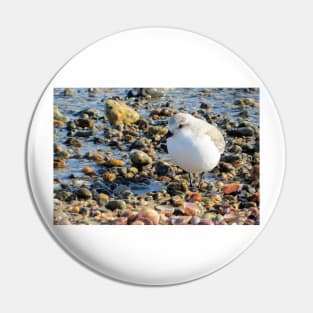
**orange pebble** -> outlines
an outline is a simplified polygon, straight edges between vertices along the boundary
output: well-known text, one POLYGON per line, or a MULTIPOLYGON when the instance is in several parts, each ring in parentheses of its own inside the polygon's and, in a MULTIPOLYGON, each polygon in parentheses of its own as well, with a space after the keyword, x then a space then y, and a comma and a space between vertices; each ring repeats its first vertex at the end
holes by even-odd
POLYGON ((121 167, 125 165, 125 162, 121 160, 113 159, 114 158, 108 160, 108 165, 113 166, 117 166, 121 167))
POLYGON ((105 172, 103 176, 105 180, 112 182, 113 181, 116 179, 116 175, 115 173, 105 172))
POLYGON ((87 166, 83 168, 83 172, 88 175, 94 175, 95 174, 95 170, 91 167, 87 166))
POLYGON ((231 194, 237 192, 241 190, 241 184, 237 183, 233 183, 229 184, 225 184, 223 188, 223 192, 226 194, 231 194))
POLYGON ((193 193, 191 196, 190 200, 192 201, 196 201, 201 202, 202 201, 202 197, 201 194, 197 193, 193 193))
POLYGON ((78 206, 74 206, 71 211, 74 213, 79 213, 80 211, 80 207, 78 206))
POLYGON ((59 120, 54 120, 54 126, 59 127, 60 127, 64 126, 64 122, 63 122, 59 120))

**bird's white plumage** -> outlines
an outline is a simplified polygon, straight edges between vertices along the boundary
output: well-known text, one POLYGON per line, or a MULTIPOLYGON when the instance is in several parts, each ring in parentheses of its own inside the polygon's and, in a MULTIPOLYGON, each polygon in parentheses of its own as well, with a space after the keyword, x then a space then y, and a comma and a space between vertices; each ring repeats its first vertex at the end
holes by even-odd
POLYGON ((193 173, 199 173, 212 170, 219 162, 221 154, 224 149, 225 143, 222 135, 218 129, 202 120, 196 118, 189 114, 179 113, 169 119, 169 128, 173 135, 167 139, 167 145, 168 151, 174 163, 186 171, 193 173))

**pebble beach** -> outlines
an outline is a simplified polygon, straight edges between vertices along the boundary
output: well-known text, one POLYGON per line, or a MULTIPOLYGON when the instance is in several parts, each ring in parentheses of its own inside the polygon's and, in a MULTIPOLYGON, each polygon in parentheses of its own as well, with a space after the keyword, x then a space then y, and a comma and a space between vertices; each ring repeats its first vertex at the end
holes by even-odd
POLYGON ((55 88, 54 96, 54 224, 59 225, 224 225, 258 225, 260 221, 260 187, 259 174, 260 162, 259 127, 259 89, 255 88, 102 88, 55 88), (167 152, 166 141, 168 132, 167 119, 178 112, 186 112, 203 119, 219 128, 225 139, 226 147, 218 166, 211 173, 205 173, 203 181, 196 190, 189 186, 188 174, 172 162, 167 152))

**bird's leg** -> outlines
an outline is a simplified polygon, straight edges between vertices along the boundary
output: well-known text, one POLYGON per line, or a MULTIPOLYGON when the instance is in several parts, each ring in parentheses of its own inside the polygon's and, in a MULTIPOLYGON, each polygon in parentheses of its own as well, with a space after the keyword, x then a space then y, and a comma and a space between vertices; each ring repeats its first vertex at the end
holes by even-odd
POLYGON ((197 190, 197 188, 194 184, 194 179, 192 179, 192 176, 190 172, 189 173, 189 181, 190 189, 192 192, 196 192, 197 190))
POLYGON ((192 179, 191 174, 192 173, 188 172, 189 178, 189 185, 191 189, 193 188, 192 179))
POLYGON ((198 185, 198 189, 199 189, 203 178, 204 172, 200 173, 199 181, 198 185))

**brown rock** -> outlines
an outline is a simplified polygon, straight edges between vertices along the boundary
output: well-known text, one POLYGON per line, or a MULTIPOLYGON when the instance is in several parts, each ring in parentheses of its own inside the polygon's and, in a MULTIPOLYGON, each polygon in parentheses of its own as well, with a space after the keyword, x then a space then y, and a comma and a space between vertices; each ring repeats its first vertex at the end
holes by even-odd
POLYGON ((202 201, 202 197, 200 193, 193 193, 190 198, 191 201, 196 201, 200 202, 202 201))
POLYGON ((106 163, 106 165, 113 166, 121 167, 125 166, 125 162, 124 161, 112 158, 110 158, 106 163))
POLYGON ((63 121, 59 120, 56 120, 55 118, 54 122, 54 126, 57 127, 61 127, 65 125, 63 121))
POLYGON ((80 188, 77 192, 77 197, 80 199, 92 199, 92 193, 86 188, 80 188))
POLYGON ((54 162, 54 168, 59 168, 59 169, 67 167, 66 166, 66 161, 63 159, 55 159, 54 162))
POLYGON ((73 88, 65 88, 63 92, 63 95, 66 96, 73 96, 74 95, 74 91, 73 88))
POLYGON ((68 138, 65 142, 66 145, 76 147, 82 147, 83 145, 83 143, 79 140, 75 138, 68 138))
POLYGON ((106 171, 103 175, 103 178, 107 181, 111 182, 115 180, 116 180, 117 176, 115 173, 107 172, 106 171))
POLYGON ((87 166, 83 168, 83 172, 87 175, 91 176, 95 176, 96 174, 95 169, 91 167, 87 166))
POLYGON ((92 128, 94 125, 94 121, 90 119, 86 118, 80 118, 82 119, 75 120, 75 124, 79 127, 84 128, 92 128))
POLYGON ((138 121, 140 117, 138 113, 129 106, 123 101, 118 99, 112 100, 114 99, 109 99, 106 103, 106 115, 111 125, 118 126, 116 125, 132 124, 138 121))
POLYGON ((242 185, 238 183, 233 183, 229 184, 225 184, 223 188, 222 189, 225 194, 230 194, 238 192, 241 190, 242 185))

